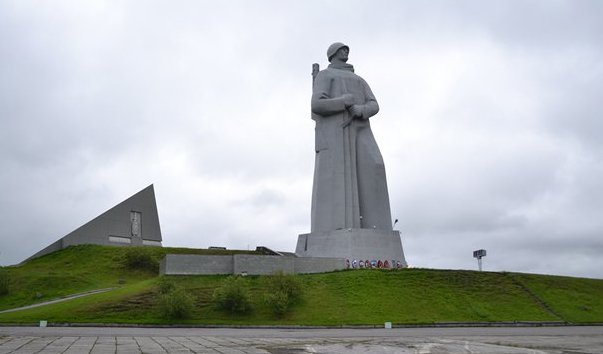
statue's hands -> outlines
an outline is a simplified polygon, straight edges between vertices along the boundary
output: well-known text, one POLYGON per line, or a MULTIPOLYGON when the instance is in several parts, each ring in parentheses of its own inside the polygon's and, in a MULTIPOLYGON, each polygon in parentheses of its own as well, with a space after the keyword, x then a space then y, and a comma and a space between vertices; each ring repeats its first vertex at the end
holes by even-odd
POLYGON ((363 106, 361 105, 354 104, 348 108, 348 110, 350 114, 353 118, 362 118, 363 116, 363 106))
POLYGON ((354 104, 354 97, 353 95, 348 93, 348 94, 341 95, 344 101, 345 107, 348 108, 354 104))

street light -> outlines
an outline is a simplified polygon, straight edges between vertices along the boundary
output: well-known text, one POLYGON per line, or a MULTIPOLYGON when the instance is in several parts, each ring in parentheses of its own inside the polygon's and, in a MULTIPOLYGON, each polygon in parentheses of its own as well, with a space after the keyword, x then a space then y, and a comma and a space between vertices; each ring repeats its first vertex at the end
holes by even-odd
POLYGON ((485 257, 487 253, 485 249, 481 249, 479 250, 473 251, 473 257, 476 258, 477 258, 478 262, 479 271, 482 271, 482 257, 485 257))

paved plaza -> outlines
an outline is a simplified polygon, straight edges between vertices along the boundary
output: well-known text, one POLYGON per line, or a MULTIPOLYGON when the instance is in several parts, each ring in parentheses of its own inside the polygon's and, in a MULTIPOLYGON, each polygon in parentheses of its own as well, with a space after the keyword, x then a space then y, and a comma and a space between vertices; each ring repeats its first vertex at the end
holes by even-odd
POLYGON ((406 328, 384 329, 242 329, 220 328, 140 328, 56 327, 39 328, 33 327, 0 327, 0 354, 9 353, 31 354, 36 353, 95 353, 211 353, 234 354, 253 353, 276 354, 329 353, 407 353, 418 354, 441 353, 501 353, 510 354, 529 353, 534 354, 547 353, 564 354, 603 353, 603 327, 537 327, 485 328, 406 328))

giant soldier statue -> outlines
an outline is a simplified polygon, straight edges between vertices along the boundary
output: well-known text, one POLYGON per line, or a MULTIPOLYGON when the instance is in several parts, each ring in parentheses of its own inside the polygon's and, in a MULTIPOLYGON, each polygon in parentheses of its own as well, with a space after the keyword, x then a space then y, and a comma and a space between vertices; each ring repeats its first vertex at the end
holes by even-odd
POLYGON ((370 260, 391 266, 406 266, 398 230, 393 232, 385 169, 382 157, 370 127, 370 120, 380 109, 368 83, 355 73, 353 66, 347 63, 349 51, 348 45, 337 42, 328 47, 327 56, 330 63, 327 69, 314 73, 313 92, 311 101, 312 119, 316 121, 315 136, 315 165, 311 215, 311 234, 300 235, 296 251, 298 256, 332 257, 347 258, 350 263, 370 260))

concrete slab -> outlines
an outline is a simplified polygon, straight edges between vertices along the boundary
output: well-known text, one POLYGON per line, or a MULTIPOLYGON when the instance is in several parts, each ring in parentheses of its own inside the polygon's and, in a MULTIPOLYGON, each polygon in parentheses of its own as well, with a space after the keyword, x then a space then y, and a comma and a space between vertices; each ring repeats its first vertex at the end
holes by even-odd
POLYGON ((603 327, 575 327, 484 328, 406 328, 382 329, 252 329, 214 328, 55 328, 0 327, 0 353, 89 353, 188 353, 285 354, 320 353, 458 353, 555 354, 570 353, 593 354, 603 352, 603 327))

